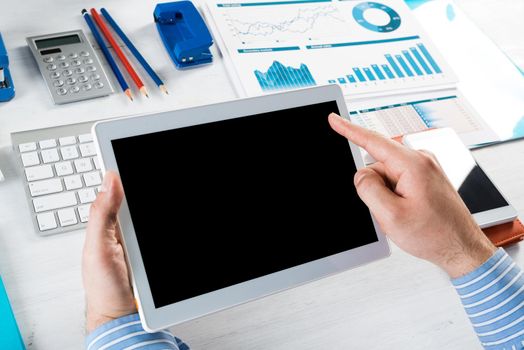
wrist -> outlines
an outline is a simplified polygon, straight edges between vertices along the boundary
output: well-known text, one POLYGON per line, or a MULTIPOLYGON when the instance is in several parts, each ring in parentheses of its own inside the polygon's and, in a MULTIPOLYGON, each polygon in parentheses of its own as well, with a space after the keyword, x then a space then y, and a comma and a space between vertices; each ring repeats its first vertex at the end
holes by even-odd
POLYGON ((96 311, 97 310, 91 310, 88 306, 86 313, 86 329, 87 333, 90 333, 97 328, 104 324, 124 316, 126 316, 137 312, 136 308, 125 310, 114 310, 110 312, 105 313, 96 311))
POLYGON ((496 252, 497 248, 486 238, 481 231, 481 239, 475 240, 466 245, 462 245, 460 250, 458 250, 455 254, 451 254, 441 267, 445 270, 450 277, 454 279, 465 275, 473 271, 479 267, 491 257, 496 252))

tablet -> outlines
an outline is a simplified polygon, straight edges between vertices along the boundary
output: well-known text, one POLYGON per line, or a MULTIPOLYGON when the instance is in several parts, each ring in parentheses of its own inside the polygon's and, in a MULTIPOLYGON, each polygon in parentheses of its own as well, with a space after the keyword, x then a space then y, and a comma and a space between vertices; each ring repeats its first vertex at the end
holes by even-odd
POLYGON ((354 173, 364 165, 358 148, 330 128, 327 117, 332 111, 349 118, 341 89, 333 85, 156 114, 98 122, 92 127, 103 172, 110 170, 118 172, 122 180, 125 195, 119 216, 123 239, 143 327, 150 332, 281 291, 385 257, 390 253, 387 241, 364 204, 357 195, 353 182, 354 173))

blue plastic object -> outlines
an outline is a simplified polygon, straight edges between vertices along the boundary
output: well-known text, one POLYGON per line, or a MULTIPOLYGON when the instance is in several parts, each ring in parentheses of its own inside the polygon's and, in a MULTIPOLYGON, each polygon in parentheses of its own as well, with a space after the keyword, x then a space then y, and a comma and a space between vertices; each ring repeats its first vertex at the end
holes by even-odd
POLYGON ((0 276, 0 349, 19 350, 24 350, 25 347, 23 342, 15 319, 1 278, 0 276))
POLYGON ((212 55, 209 49, 213 42, 211 35, 203 19, 191 1, 177 1, 179 2, 163 3, 159 4, 155 7, 154 14, 154 19, 161 38, 170 56, 178 69, 188 68, 212 62, 212 55))
POLYGON ((10 100, 14 97, 15 91, 13 81, 9 69, 9 61, 7 53, 2 37, 0 32, 0 69, 2 69, 4 77, 4 81, 0 81, 0 102, 5 102, 10 100))

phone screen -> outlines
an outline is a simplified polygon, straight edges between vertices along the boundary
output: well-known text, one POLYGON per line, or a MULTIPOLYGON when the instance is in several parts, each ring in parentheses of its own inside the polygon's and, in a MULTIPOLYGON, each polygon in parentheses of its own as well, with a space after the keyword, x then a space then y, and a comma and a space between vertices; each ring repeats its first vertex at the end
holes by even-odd
POLYGON ((420 150, 423 149, 432 152, 436 157, 444 171, 472 214, 507 206, 509 205, 502 195, 484 172, 478 165, 468 149, 464 145, 460 139, 452 129, 439 129, 406 136, 404 140, 405 144, 414 149, 420 150))

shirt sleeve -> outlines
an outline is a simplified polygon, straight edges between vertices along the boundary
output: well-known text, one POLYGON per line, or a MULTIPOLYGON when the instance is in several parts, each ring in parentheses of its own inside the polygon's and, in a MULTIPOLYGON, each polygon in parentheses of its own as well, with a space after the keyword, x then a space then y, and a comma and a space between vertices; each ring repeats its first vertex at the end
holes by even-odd
POLYGON ((139 314, 135 314, 127 315, 106 323, 100 326, 86 336, 86 350, 115 350, 124 349, 131 350, 135 349, 146 350, 189 350, 188 346, 178 338, 173 336, 169 331, 165 330, 153 333, 149 333, 144 330, 140 321, 139 314))
POLYGON ((503 249, 499 248, 491 258, 478 268, 465 276, 451 280, 459 295, 466 312, 481 343, 486 350, 502 349, 515 350, 524 349, 524 278, 522 269, 513 261, 503 249))

